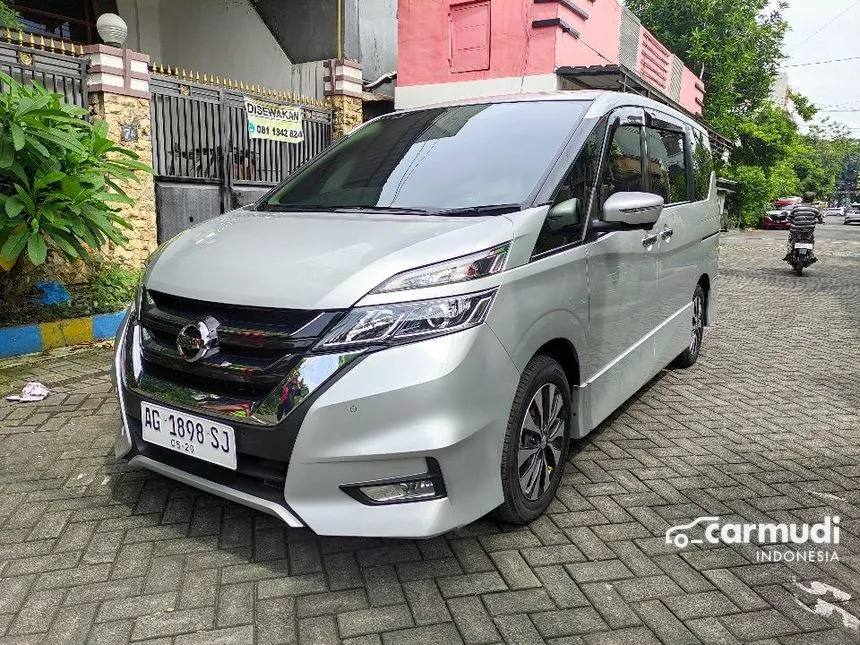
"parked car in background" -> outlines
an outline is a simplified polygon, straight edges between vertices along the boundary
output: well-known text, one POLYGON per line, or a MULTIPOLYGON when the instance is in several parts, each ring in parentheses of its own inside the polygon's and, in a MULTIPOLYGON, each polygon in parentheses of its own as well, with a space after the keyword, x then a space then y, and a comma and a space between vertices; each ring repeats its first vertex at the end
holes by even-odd
POLYGON ((845 215, 843 222, 844 225, 853 224, 860 224, 860 209, 856 209, 852 208, 845 215))
POLYGON ((761 228, 766 229, 774 229, 785 230, 790 229, 791 224, 788 219, 788 215, 794 206, 795 205, 791 204, 774 210, 768 211, 761 220, 761 228))
POLYGON ((826 217, 836 216, 840 217, 845 216, 846 212, 846 208, 843 206, 832 206, 824 209, 823 214, 826 217))

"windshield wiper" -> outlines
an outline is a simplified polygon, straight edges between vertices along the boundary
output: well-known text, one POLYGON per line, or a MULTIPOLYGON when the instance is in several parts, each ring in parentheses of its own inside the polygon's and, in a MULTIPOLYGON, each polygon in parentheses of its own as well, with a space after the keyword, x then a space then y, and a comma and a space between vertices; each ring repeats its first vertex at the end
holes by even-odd
POLYGON ((436 214, 450 216, 460 215, 469 216, 498 215, 515 212, 522 210, 522 206, 518 204, 494 204, 490 205, 484 205, 456 208, 441 210, 436 214))
POLYGON ((338 212, 354 212, 358 213, 363 212, 394 213, 428 215, 437 213, 437 209, 393 206, 352 206, 348 207, 336 207, 331 210, 338 212))
POLYGON ((279 212, 330 212, 336 210, 338 207, 318 205, 288 204, 265 204, 261 206, 259 210, 279 212))
POLYGON ((389 213, 412 214, 428 215, 438 212, 434 209, 391 206, 366 206, 328 205, 309 204, 305 205, 301 204, 269 204, 263 206, 260 210, 274 211, 279 212, 318 212, 341 213, 359 213, 366 212, 389 213))

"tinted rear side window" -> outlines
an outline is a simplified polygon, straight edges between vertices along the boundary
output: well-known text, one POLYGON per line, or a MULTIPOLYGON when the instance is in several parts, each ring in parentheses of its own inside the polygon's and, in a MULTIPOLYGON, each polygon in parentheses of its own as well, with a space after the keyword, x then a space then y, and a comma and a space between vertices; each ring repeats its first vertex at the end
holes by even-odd
POLYGON ((392 114, 361 128, 321 155, 283 184, 266 203, 271 206, 360 207, 423 208, 442 209, 501 204, 521 204, 528 198, 552 163, 588 106, 587 102, 565 101, 525 101, 440 108, 392 114))
POLYGON ((678 131, 657 129, 648 127, 646 131, 646 135, 649 163, 649 171, 651 178, 651 192, 662 196, 666 204, 678 203, 688 201, 687 184, 687 176, 684 134, 678 131))
POLYGON ((708 199, 712 173, 714 170, 714 162, 707 134, 693 129, 693 138, 691 142, 692 148, 693 170, 694 179, 695 199, 699 201, 708 199))

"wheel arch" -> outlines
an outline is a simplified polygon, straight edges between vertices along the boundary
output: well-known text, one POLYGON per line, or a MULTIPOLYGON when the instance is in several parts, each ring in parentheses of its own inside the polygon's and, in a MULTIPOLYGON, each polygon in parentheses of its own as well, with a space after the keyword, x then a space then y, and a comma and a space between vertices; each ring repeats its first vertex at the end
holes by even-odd
POLYGON ((582 436, 580 402, 581 365, 579 355, 574 345, 569 339, 562 337, 557 337, 545 343, 535 352, 535 356, 541 355, 550 357, 558 362, 564 371, 570 387, 571 405, 573 415, 571 433, 571 438, 578 438, 582 436))

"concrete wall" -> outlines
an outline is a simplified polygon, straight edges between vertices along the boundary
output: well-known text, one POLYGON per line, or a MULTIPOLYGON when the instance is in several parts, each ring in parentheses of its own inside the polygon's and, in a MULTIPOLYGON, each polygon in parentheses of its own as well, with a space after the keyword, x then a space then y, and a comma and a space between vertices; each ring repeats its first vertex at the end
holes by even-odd
POLYGON ((118 11, 129 26, 128 47, 149 54, 153 62, 217 76, 235 79, 280 89, 290 89, 293 82, 293 65, 260 17, 247 0, 118 0, 118 11))
MULTIPOLYGON (((357 59, 361 61, 364 80, 372 81, 389 72, 397 71, 398 60, 397 39, 397 0, 355 0, 358 7, 358 28, 359 50, 357 59)), ((394 86, 387 82, 375 91, 393 96, 394 86)))
POLYGON ((160 6, 160 0, 117 0, 117 9, 119 14, 126 22, 128 26, 128 34, 125 46, 133 50, 148 54, 153 61, 162 61, 161 49, 159 16, 160 6))
POLYGON ((291 62, 257 13, 246 0, 161 0, 159 17, 161 49, 163 63, 189 67, 200 72, 258 83, 275 88, 288 87, 291 80, 291 62))
MULTIPOLYGON (((337 0, 256 0, 259 14, 277 38, 291 60, 297 63, 337 58, 337 0)), ((345 15, 341 14, 342 24, 346 21, 345 15)), ((380 0, 364 0, 376 3, 380 0)))

